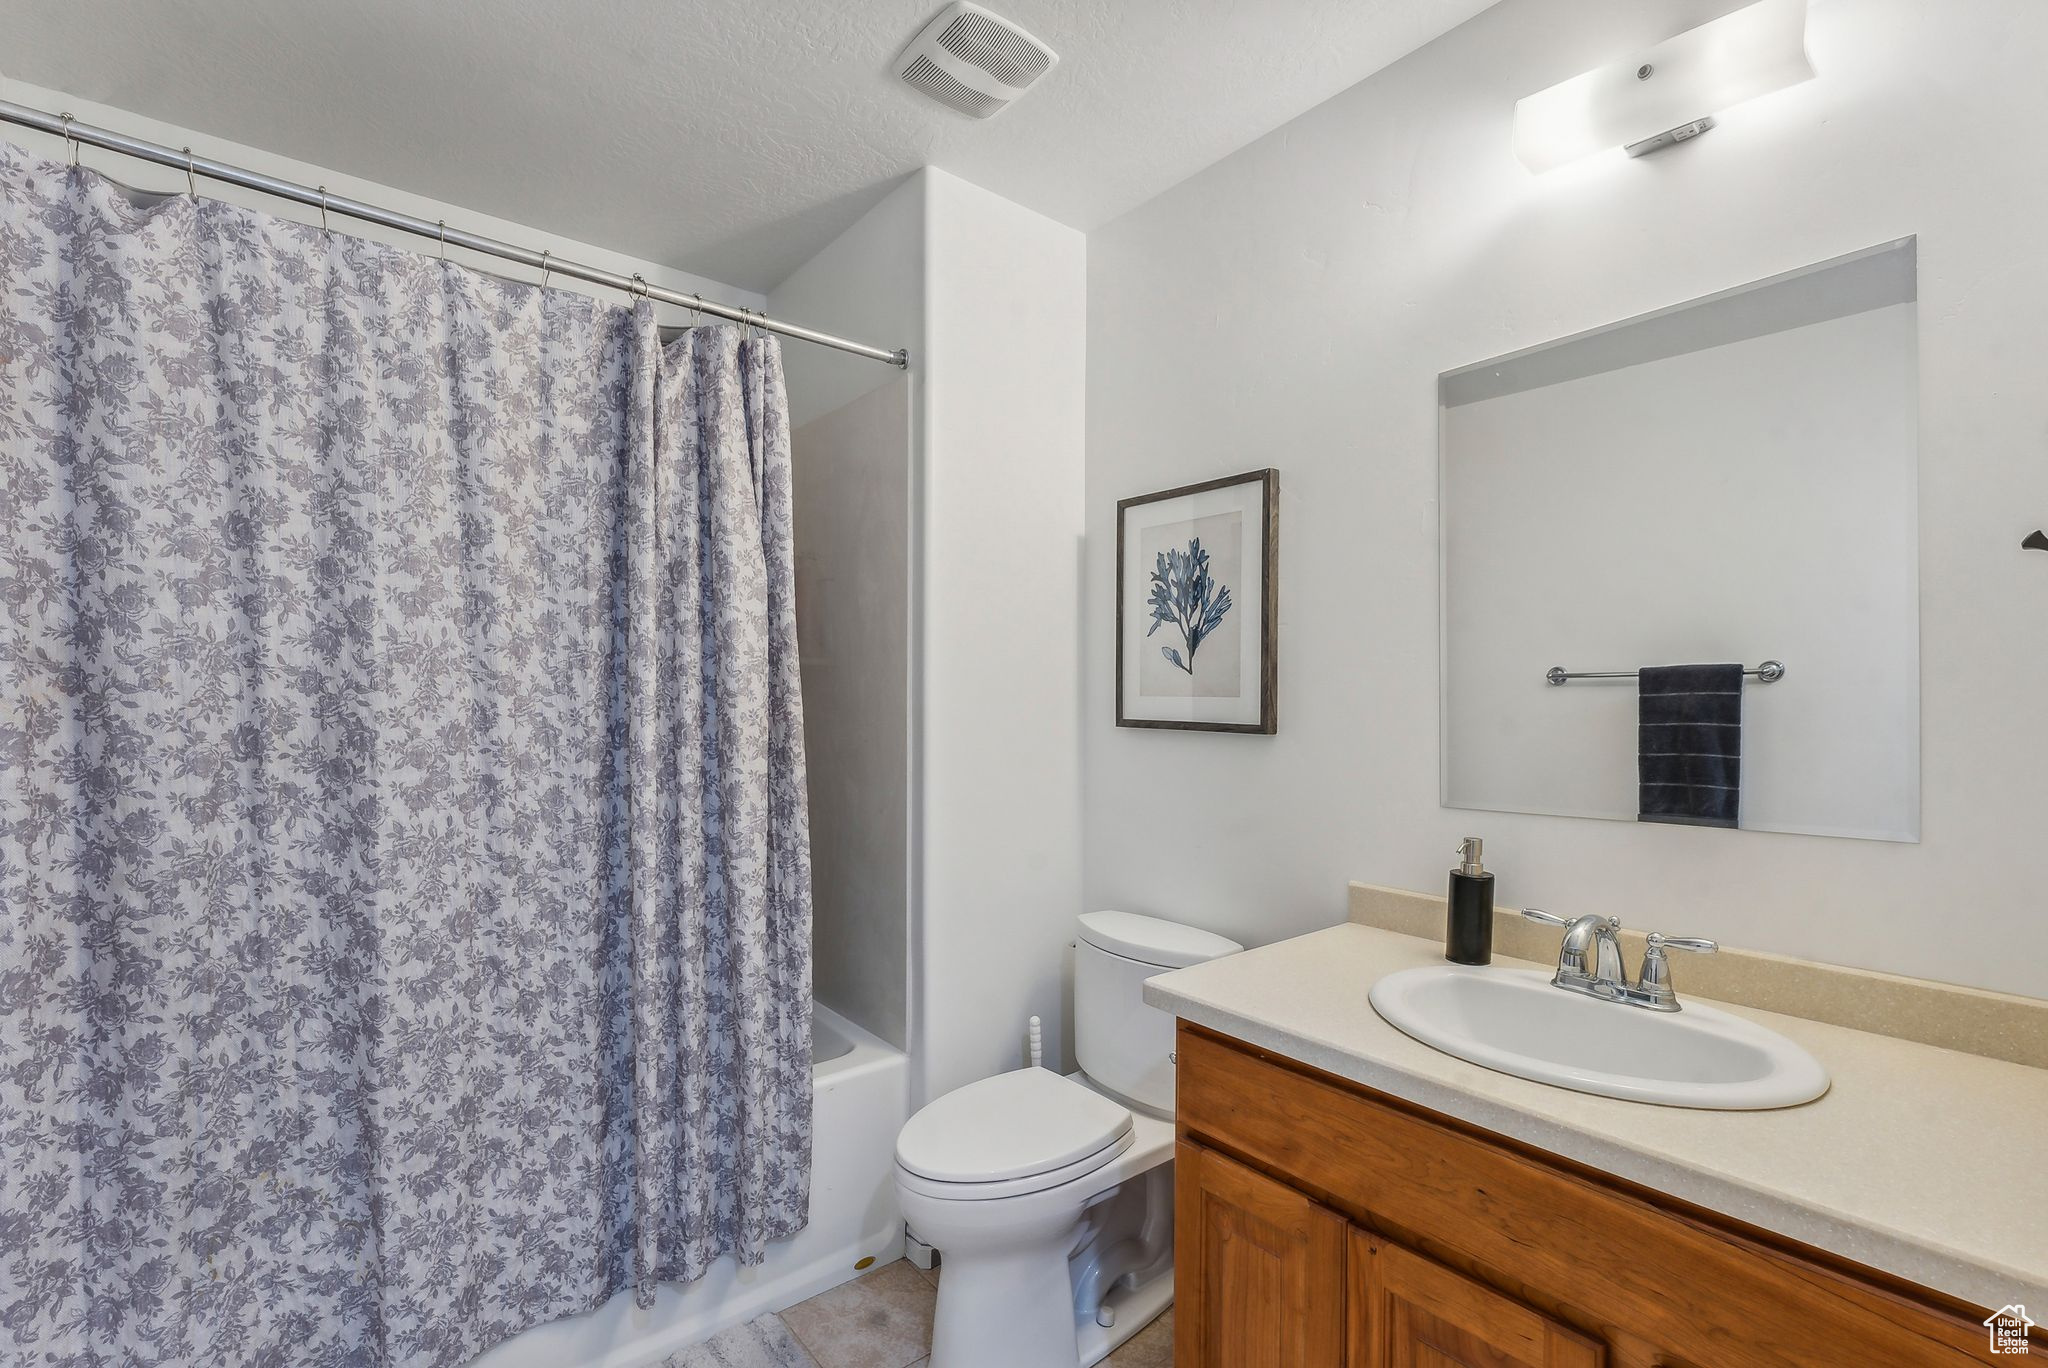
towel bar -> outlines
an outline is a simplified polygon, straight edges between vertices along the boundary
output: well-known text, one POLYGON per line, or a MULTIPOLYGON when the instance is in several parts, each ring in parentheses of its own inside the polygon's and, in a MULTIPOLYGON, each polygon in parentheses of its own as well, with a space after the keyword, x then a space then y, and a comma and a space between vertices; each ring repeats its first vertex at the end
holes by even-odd
MULTIPOLYGON (((1593 679, 1636 678, 1640 672, 1635 670, 1607 672, 1570 672, 1559 666, 1555 666, 1546 672, 1546 678, 1551 685, 1560 686, 1573 679, 1593 679)), ((1783 663, 1776 660, 1765 660, 1756 668, 1743 670, 1744 676, 1754 676, 1762 683, 1768 684, 1776 682, 1784 677, 1786 669, 1783 663)))

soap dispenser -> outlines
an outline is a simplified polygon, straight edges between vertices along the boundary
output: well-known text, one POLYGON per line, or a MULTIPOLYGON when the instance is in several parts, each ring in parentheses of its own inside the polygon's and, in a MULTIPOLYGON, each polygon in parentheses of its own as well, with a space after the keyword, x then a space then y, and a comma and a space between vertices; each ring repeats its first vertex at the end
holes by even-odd
POLYGON ((1460 843, 1460 866, 1450 872, 1445 956, 1452 963, 1479 965, 1490 964, 1494 913, 1494 876, 1482 867, 1482 839, 1468 836, 1460 843))

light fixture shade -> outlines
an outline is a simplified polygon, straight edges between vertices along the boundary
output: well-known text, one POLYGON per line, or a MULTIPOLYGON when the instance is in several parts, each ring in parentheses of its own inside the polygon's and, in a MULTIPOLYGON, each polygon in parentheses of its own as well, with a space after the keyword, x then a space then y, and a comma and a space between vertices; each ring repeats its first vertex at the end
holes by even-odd
POLYGON ((1814 73, 1805 51, 1806 0, 1761 0, 1626 58, 1606 65, 1518 101, 1515 114, 1514 151, 1531 171, 1545 171, 1598 151, 1643 142, 1756 97, 1810 79, 1814 73))

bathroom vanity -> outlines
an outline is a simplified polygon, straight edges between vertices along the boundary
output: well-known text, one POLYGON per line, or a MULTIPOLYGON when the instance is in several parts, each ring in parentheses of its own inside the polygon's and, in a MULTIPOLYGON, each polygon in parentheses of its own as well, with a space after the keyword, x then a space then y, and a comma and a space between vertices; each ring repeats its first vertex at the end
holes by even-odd
POLYGON ((1821 1100, 1781 1111, 1706 1112, 1583 1095, 1492 1072, 1433 1051, 1380 1021, 1365 999, 1375 977, 1441 959, 1438 945, 1374 928, 1350 924, 1151 981, 1147 999, 1178 1014, 1177 1359, 1178 1368, 1324 1368, 1765 1368, 1996 1363, 1982 1319, 2009 1303, 2048 1305, 2048 1234, 2041 1220, 2048 1070, 1773 1014, 1754 1012, 1828 1061, 1835 1085, 1821 1100))

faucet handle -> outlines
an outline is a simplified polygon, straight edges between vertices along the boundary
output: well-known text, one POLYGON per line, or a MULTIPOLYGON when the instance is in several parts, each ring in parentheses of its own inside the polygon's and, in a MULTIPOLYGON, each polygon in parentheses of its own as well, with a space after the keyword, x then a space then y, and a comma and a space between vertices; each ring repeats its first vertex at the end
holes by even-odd
POLYGON ((1680 1009, 1672 983, 1665 951, 1673 949, 1705 954, 1716 953, 1720 947, 1711 939, 1687 937, 1669 937, 1653 931, 1646 937, 1646 946, 1636 987, 1644 1005, 1658 1011, 1676 1011, 1680 1009))
MULTIPOLYGON (((1526 907, 1521 910, 1521 915, 1526 919, 1543 924, 1568 929, 1586 918, 1566 918, 1539 908, 1526 907)), ((1595 915, 1592 920, 1603 921, 1609 931, 1618 931, 1623 924, 1614 916, 1599 917, 1595 915)))

